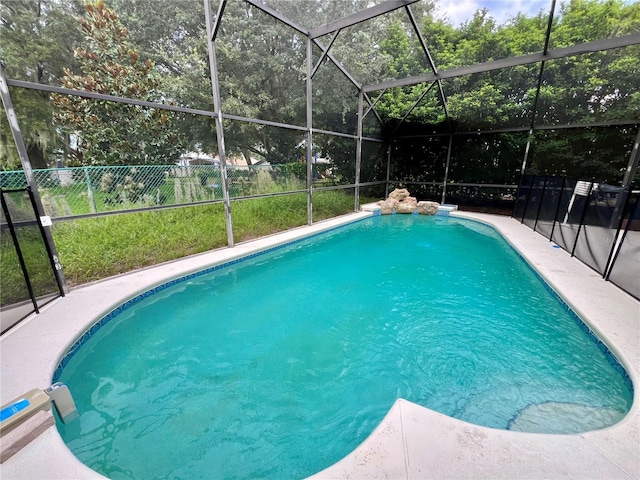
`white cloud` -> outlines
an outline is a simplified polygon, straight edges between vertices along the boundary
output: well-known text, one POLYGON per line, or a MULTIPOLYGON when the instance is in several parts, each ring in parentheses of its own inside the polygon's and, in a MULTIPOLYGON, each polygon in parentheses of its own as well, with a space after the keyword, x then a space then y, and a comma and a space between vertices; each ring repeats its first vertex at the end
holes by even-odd
POLYGON ((551 5, 551 0, 438 0, 436 7, 436 16, 440 18, 447 18, 452 24, 456 26, 471 19, 476 10, 483 8, 487 8, 490 14, 499 23, 503 23, 514 17, 519 11, 528 15, 535 15, 541 10, 548 12, 551 5))

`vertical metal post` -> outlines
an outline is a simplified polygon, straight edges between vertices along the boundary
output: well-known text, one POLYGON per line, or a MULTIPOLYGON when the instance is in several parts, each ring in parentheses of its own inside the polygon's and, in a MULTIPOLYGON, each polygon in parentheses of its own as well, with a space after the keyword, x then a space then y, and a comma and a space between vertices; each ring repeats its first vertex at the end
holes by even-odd
POLYGON ((449 140, 445 170, 443 186, 442 198, 441 203, 444 205, 446 197, 446 190, 447 186, 451 155, 452 151, 453 137, 453 133, 449 133, 449 140))
MULTIPOLYGON (((45 240, 44 244, 47 251, 48 256, 53 273, 55 274, 57 268, 61 268, 59 264, 56 259, 57 258, 51 250, 50 246, 45 240)), ((34 210, 36 210, 35 196, 33 190, 29 187, 27 187, 27 192, 30 198, 34 210)), ((41 222, 37 222, 41 233, 42 237, 45 238, 45 234, 44 227, 41 222)), ((64 290, 58 282, 58 289, 61 296, 65 296, 64 290)))
POLYGON ((536 177, 535 174, 532 178, 529 194, 528 193, 527 197, 523 211, 521 222, 521 224, 523 224, 526 217, 527 210, 528 210, 531 198, 536 177))
MULTIPOLYGON (((640 198, 631 209, 629 212, 629 218, 626 226, 617 246, 619 248, 614 248, 613 257, 609 259, 607 268, 606 269, 606 276, 602 277, 606 280, 609 281, 610 276, 618 258, 621 248, 624 243, 627 236, 627 232, 629 231, 634 219, 637 216, 636 213, 640 207, 640 198)), ((629 195, 626 195, 629 199, 627 203, 627 208, 628 208, 631 195, 631 190, 629 186, 629 195)), ((620 228, 623 226, 621 221, 620 228)), ((622 218, 624 220, 624 214, 622 218)))
POLYGON ((558 198, 554 215, 554 220, 550 234, 549 240, 552 241, 553 235, 557 221, 558 214, 560 210, 561 201, 565 186, 566 182, 566 176, 564 176, 562 180, 562 183, 560 188, 560 192, 558 198))
POLYGON ((520 180, 516 194, 516 196, 513 208, 511 217, 515 219, 515 215, 518 201, 520 192, 521 193, 523 176, 521 176, 520 180))
POLYGON ((536 231, 536 229, 544 197, 546 191, 546 187, 548 179, 548 175, 545 175, 545 177, 542 189, 540 196, 540 199, 536 214, 536 217, 534 223, 533 230, 536 231))
POLYGON ((313 59, 312 54, 312 40, 309 35, 307 38, 307 55, 306 64, 307 68, 306 83, 306 126, 307 130, 306 149, 307 175, 307 190, 308 194, 307 207, 308 225, 313 224, 313 174, 312 169, 313 147, 313 139, 312 130, 313 126, 312 97, 312 71, 313 67, 312 63, 313 59))
MULTIPOLYGON (((535 124, 539 102, 540 92, 544 73, 545 63, 545 59, 540 63, 540 68, 537 83, 532 115, 531 119, 530 128, 527 140, 521 171, 521 175, 525 175, 525 170, 527 165, 530 147, 534 132, 535 124)), ((547 55, 550 39, 551 32, 553 27, 553 20, 555 9, 556 0, 552 0, 548 20, 543 49, 543 55, 547 55)))
POLYGON ((584 221, 586 214, 586 212, 589 206, 591 198, 591 194, 593 189, 594 184, 594 180, 592 180, 589 188, 583 209, 581 213, 578 229, 571 252, 571 257, 574 256, 577 245, 584 221))
POLYGON ((388 145, 387 158, 387 170, 386 174, 385 193, 385 199, 388 198, 389 192, 390 173, 392 145, 391 140, 388 145))
POLYGON ((525 175, 525 172, 528 160, 531 142, 533 135, 533 129, 532 127, 529 131, 527 141, 525 148, 525 151, 520 173, 521 176, 525 175))
MULTIPOLYGON (((31 165, 13 106, 8 87, 4 74, 2 65, 0 62, 0 93, 7 117, 28 185, 31 189, 33 194, 33 198, 39 223, 41 224, 41 217, 47 216, 41 201, 31 165)), ((49 226, 42 228, 45 241, 52 256, 51 260, 55 266, 54 269, 54 274, 59 287, 63 295, 68 292, 68 288, 51 231, 49 226)))
POLYGON ((357 139, 355 165, 355 190, 354 211, 358 211, 359 207, 360 185, 360 176, 362 153, 363 117, 363 92, 361 88, 358 97, 358 114, 357 139))
MULTIPOLYGON (((607 261, 603 270, 602 278, 606 280, 609 276, 610 271, 613 265, 614 256, 617 257, 617 252, 622 244, 625 233, 625 231, 622 231, 622 226, 624 222, 625 215, 629 207, 631 196, 631 185, 622 190, 621 194, 624 198, 624 205, 621 214, 619 215, 616 229, 616 233, 613 240, 611 249, 607 261)), ((611 223, 615 220, 617 206, 612 216, 611 223)), ((633 219, 629 217, 628 225, 632 223, 633 219)), ((617 204, 621 202, 618 200, 617 204)))
MULTIPOLYGON (((638 166, 640 159, 640 128, 639 128, 628 163, 622 183, 622 187, 629 187, 632 185, 638 166)), ((611 222, 608 228, 613 228, 613 221, 618 217, 622 217, 626 203, 626 199, 619 195, 617 199, 615 207, 611 217, 611 222)))
POLYGON ((640 159, 640 128, 639 128, 629 160, 622 184, 623 187, 627 187, 632 183, 639 165, 640 159))
POLYGON ((210 74, 211 79, 214 108, 216 132, 220 165, 221 180, 223 193, 225 213, 227 237, 228 246, 233 248, 234 242, 232 221, 228 182, 224 134, 219 83, 217 68, 217 62, 215 44, 213 37, 213 27, 210 0, 204 0, 205 17, 207 33, 210 74))
POLYGON ((97 209, 91 180, 90 176, 88 172, 88 168, 85 166, 83 169, 85 175, 85 179, 87 186, 88 191, 87 191, 89 203, 90 208, 92 213, 96 213, 97 209))

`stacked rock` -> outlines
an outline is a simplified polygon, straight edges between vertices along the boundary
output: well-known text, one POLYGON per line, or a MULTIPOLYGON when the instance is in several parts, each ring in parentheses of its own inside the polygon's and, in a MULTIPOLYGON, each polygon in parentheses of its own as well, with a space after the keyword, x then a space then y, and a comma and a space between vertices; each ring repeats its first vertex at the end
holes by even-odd
POLYGON ((425 215, 434 215, 437 211, 439 204, 436 202, 424 201, 418 202, 416 198, 411 196, 407 189, 396 189, 391 192, 386 200, 379 201, 378 204, 381 208, 381 214, 385 215, 392 214, 394 211, 399 214, 411 214, 417 211, 419 213, 425 215))

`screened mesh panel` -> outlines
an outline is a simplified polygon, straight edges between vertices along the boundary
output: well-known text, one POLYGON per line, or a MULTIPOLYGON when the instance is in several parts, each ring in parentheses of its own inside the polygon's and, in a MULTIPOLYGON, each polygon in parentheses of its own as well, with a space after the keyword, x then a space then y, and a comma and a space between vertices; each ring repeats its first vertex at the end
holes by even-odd
POLYGON ((332 62, 327 62, 318 69, 313 79, 313 94, 312 98, 313 120, 313 127, 317 129, 350 134, 355 135, 357 131, 358 92, 349 79, 332 62))
MULTIPOLYGON (((39 307, 43 305, 60 294, 57 282, 31 200, 27 191, 19 192, 2 192, 8 215, 13 224, 16 237, 33 293, 39 307)), ((3 211, 2 226, 2 307, 18 304, 17 310, 8 309, 7 315, 11 318, 16 316, 20 313, 24 315, 29 294, 22 271, 17 260, 18 253, 13 244, 8 228, 7 216, 3 211)))
POLYGON ((306 39, 289 27, 267 14, 242 2, 228 2, 224 14, 222 26, 216 41, 216 48, 218 55, 218 70, 223 113, 296 125, 305 125, 306 117, 306 84, 305 79, 306 39))
POLYGON ((337 189, 316 191, 313 192, 313 221, 319 221, 339 215, 347 214, 355 210, 355 188, 341 188, 337 189))
POLYGON ((447 185, 445 203, 459 205, 461 209, 476 210, 495 214, 510 215, 513 209, 513 199, 517 190, 516 187, 473 186, 462 186, 454 184, 447 185))
POLYGON ((587 201, 587 195, 591 187, 590 183, 586 182, 579 182, 575 180, 566 178, 560 200, 560 204, 555 226, 552 235, 552 241, 568 252, 572 252, 578 232, 579 227, 587 201))
MULTIPOLYGON (((250 240, 307 224, 307 193, 264 197, 262 198, 252 198, 234 201, 231 208, 234 216, 233 228, 234 242, 240 242, 250 240), (270 222, 256 221, 256 218, 261 219, 269 218, 270 222)), ((224 220, 222 225, 224 229, 224 220)))
POLYGON ((369 185, 360 187, 360 204, 372 203, 386 198, 385 190, 386 184, 379 184, 377 185, 369 185))
POLYGON ((465 135, 455 136, 449 172, 449 181, 460 183, 483 183, 492 184, 515 185, 521 166, 527 139, 526 133, 505 133, 499 134, 465 135))
MULTIPOLYGON (((34 311, 34 308, 26 281, 22 271, 18 254, 11 235, 3 207, 0 213, 0 247, 1 251, 0 258, 0 331, 3 332, 34 311)), ((5 195, 4 191, 2 195, 9 205, 14 203, 11 195, 5 195)))
POLYGON ((524 212, 523 223, 533 229, 541 206, 541 202, 545 183, 545 177, 535 176, 533 179, 527 204, 524 212))
POLYGON ((535 230, 547 238, 551 238, 552 233, 557 214, 560 204, 560 200, 563 192, 564 178, 556 177, 547 177, 545 183, 544 190, 536 223, 535 230))
MULTIPOLYGON (((115 11, 123 25, 128 29, 128 37, 139 54, 139 61, 144 62, 149 58, 153 63, 153 70, 162 78, 158 90, 159 95, 154 100, 160 103, 166 103, 206 110, 213 110, 203 3, 186 0, 159 1, 155 0, 111 0, 106 4, 115 11)), ((219 2, 211 1, 215 13, 219 2)))
POLYGON ((314 187, 319 187, 337 185, 347 185, 355 183, 356 143, 354 139, 322 134, 313 134, 314 149, 313 168, 313 177, 314 187))
POLYGON ((636 298, 640 299, 640 283, 638 280, 638 272, 640 272, 640 198, 637 194, 632 197, 627 214, 624 220, 623 226, 625 230, 624 238, 615 257, 615 262, 611 268, 608 279, 615 284, 632 295, 636 298))
POLYGON ((240 165, 244 164, 251 165, 267 164, 271 165, 300 162, 305 158, 305 137, 302 131, 234 120, 225 120, 224 126, 228 163, 240 165))
POLYGON ((444 177, 449 141, 449 135, 416 138, 401 138, 392 144, 391 159, 391 171, 390 178, 393 180, 409 182, 442 182, 444 177))
POLYGON ((437 65, 442 69, 458 67, 541 51, 544 45, 544 40, 551 3, 549 0, 532 0, 525 3, 510 3, 511 8, 505 11, 503 2, 484 2, 482 7, 449 0, 440 0, 436 5, 435 15, 426 18, 422 28, 437 65), (452 55, 450 45, 458 45, 452 55), (519 16, 519 10, 526 14, 519 16))
POLYGON ((431 201, 440 202, 442 198, 443 187, 442 184, 435 182, 425 182, 421 183, 409 182, 394 182, 390 182, 388 191, 391 192, 397 188, 405 188, 409 190, 411 196, 415 197, 420 201, 431 201))
POLYGON ((443 88, 447 96, 447 103, 451 117, 457 122, 459 131, 474 131, 478 130, 513 127, 526 127, 531 123, 535 93, 539 69, 537 64, 517 66, 509 69, 497 70, 442 80, 443 88))
POLYGON ((527 205, 531 195, 531 190, 534 177, 531 175, 522 175, 515 202, 513 213, 513 217, 519 221, 523 221, 525 212, 527 208, 527 205))
MULTIPOLYGON (((171 164, 177 161, 187 148, 194 135, 200 134, 202 129, 207 127, 206 117, 197 117, 167 110, 52 93, 51 98, 56 110, 54 117, 55 125, 64 132, 73 136, 74 141, 65 148, 61 139, 58 153, 65 153, 64 164, 69 165, 126 165, 171 164), (185 133, 184 127, 194 130, 190 133, 185 133)), ((31 160, 35 169, 40 167, 31 160)))
POLYGON ((420 126, 436 125, 447 120, 440 96, 439 90, 436 83, 429 83, 403 87, 391 88, 383 92, 376 106, 378 111, 386 123, 386 129, 395 134, 399 132, 405 133, 420 126))
MULTIPOLYGON (((372 110, 364 117, 363 122, 363 136, 373 138, 380 139, 381 137, 382 125, 380 121, 376 116, 372 110)), ((365 113, 369 107, 369 104, 365 102, 364 109, 365 113)))
POLYGON ((556 6, 556 14, 557 24, 552 31, 550 41, 550 48, 556 48, 565 47, 580 43, 618 36, 627 35, 640 32, 640 25, 638 21, 640 6, 637 2, 564 2, 556 6), (585 25, 589 25, 589 29, 581 28, 585 25))
POLYGON ((356 2, 346 2, 343 0, 324 0, 320 2, 310 1, 272 0, 266 0, 263 3, 280 12, 289 19, 304 28, 308 29, 315 28, 358 12, 362 7, 362 3, 356 2))
MULTIPOLYGON (((156 165, 89 167, 78 167, 38 170, 34 170, 34 177, 40 193, 45 213, 53 218, 136 209, 210 201, 221 201, 223 197, 219 166, 215 164, 187 165, 156 165)), ((0 172, 0 179, 7 180, 5 172, 0 172)))
POLYGON ((79 2, 47 2, 46 8, 39 2, 3 2, 3 25, 2 34, 3 50, 7 52, 5 75, 9 78, 59 86, 64 67, 69 68, 74 71, 79 69, 79 65, 73 54, 73 47, 79 46, 83 39, 78 17, 84 13, 83 3, 79 2), (52 35, 65 36, 56 38, 57 41, 52 42, 52 35))
MULTIPOLYGON (((55 106, 51 101, 48 93, 17 87, 9 87, 9 90, 15 113, 31 166, 35 169, 55 165, 64 158, 64 149, 65 137, 58 124, 54 120, 55 106)), ((8 147, 8 153, 12 160, 11 165, 17 169, 22 169, 11 131, 5 117, 0 122, 2 144, 3 150, 8 147)))
MULTIPOLYGON (((397 9, 386 14, 346 28, 341 30, 333 45, 331 51, 335 58, 348 68, 357 81, 365 85, 417 75, 424 72, 425 58, 414 30, 404 9, 397 9)), ((331 35, 327 35, 321 39, 328 45, 331 35)))
POLYGON ((597 122, 617 120, 636 120, 640 112, 640 101, 638 94, 637 72, 628 67, 640 54, 640 46, 635 45, 626 47, 546 61, 536 117, 536 124, 541 125, 574 124, 585 124, 597 122))
POLYGON ((527 174, 546 174, 556 176, 568 176, 574 178, 592 178, 612 184, 621 182, 633 147, 633 143, 638 130, 636 126, 614 126, 608 127, 535 131, 534 137, 526 170, 527 174))
POLYGON ((362 147, 360 181, 362 183, 381 181, 386 181, 387 167, 387 148, 385 144, 381 143, 362 141, 362 147))
POLYGON ((575 251, 575 256, 601 274, 605 274, 605 269, 616 240, 621 218, 625 209, 629 190, 604 184, 600 184, 593 187, 586 208, 582 227, 578 236, 575 251))

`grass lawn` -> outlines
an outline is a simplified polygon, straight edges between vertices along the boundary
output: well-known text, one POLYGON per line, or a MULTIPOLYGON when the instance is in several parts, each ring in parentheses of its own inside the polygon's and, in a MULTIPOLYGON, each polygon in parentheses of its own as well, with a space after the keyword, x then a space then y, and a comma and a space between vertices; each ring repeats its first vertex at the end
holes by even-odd
MULTIPOLYGON (((227 239, 223 204, 213 204, 84 219, 55 223, 52 231, 67 281, 70 286, 97 280, 143 267, 226 246, 227 239)), ((293 194, 284 196, 268 197, 231 202, 234 241, 238 243, 307 224, 307 211, 306 194, 293 194)), ((314 192, 314 205, 313 220, 318 221, 354 211, 354 197, 337 191, 314 192)), ((362 204, 376 199, 363 199, 362 204)))

